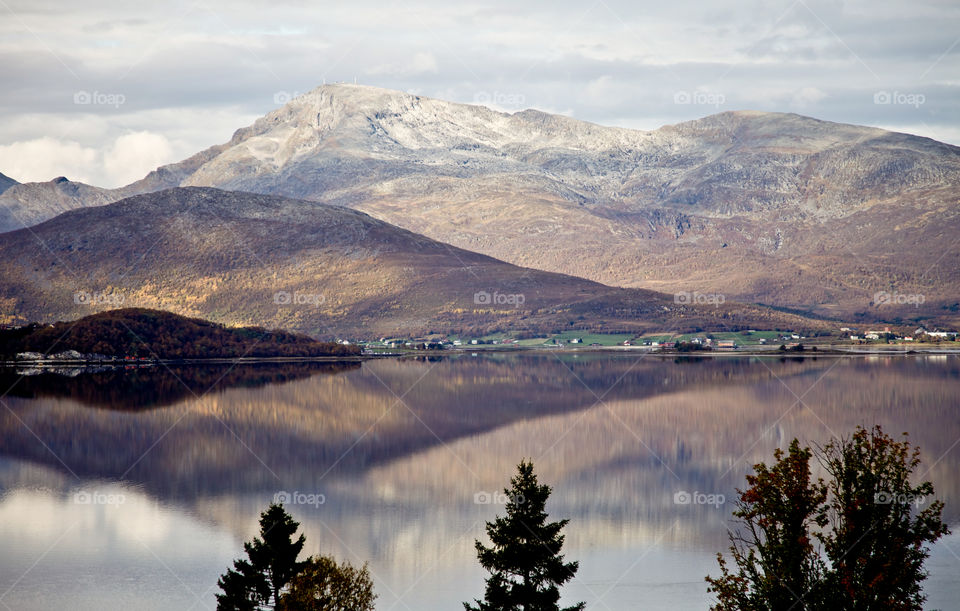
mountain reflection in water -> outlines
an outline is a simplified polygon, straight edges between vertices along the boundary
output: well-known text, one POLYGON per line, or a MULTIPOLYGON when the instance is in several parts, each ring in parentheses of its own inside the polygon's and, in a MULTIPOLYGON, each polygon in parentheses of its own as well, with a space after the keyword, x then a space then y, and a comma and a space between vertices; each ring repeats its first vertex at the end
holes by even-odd
MULTIPOLYGON (((0 472, 0 482, 7 491, 35 487, 66 494, 87 482, 115 481, 244 538, 251 535, 257 513, 279 492, 323 495, 322 504, 292 506, 311 544, 356 560, 372 559, 385 587, 414 581, 444 557, 443 577, 426 582, 433 600, 446 600, 444 582, 470 576, 469 593, 481 594, 471 541, 482 534, 482 523, 503 507, 476 502, 503 488, 520 458, 533 457, 542 480, 554 486, 550 512, 572 519, 567 539, 572 555, 607 558, 655 544, 678 554, 693 548, 698 554, 723 550, 735 493, 754 463, 771 460, 773 450, 795 437, 808 444, 823 443, 833 435, 849 435, 856 425, 882 424, 893 435, 907 430, 922 452, 924 477, 933 480, 951 525, 959 521, 960 360, 956 356, 786 359, 746 357, 679 359, 586 353, 461 355, 430 360, 381 360, 341 366, 295 364, 116 372, 24 379, 4 398, 0 421, 3 459, 13 465, 0 472), (723 495, 722 505, 675 504, 675 494, 682 492, 723 495)), ((403 594, 389 590, 383 600, 401 601, 403 594)), ((699 569, 684 578, 700 583, 704 572, 699 569)))

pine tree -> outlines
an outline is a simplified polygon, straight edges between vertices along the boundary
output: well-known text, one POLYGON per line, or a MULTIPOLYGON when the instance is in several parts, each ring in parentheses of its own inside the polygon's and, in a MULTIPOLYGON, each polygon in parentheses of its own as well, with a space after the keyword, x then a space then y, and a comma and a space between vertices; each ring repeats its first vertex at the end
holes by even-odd
MULTIPOLYGON (((475 600, 477 607, 464 602, 466 611, 559 611, 559 587, 574 577, 579 567, 579 562, 566 563, 560 552, 565 539, 561 532, 570 520, 547 522, 546 503, 552 491, 549 486, 539 484, 531 462, 523 461, 518 466, 518 474, 511 479, 511 489, 503 489, 508 498, 505 517, 499 517, 485 526, 492 545, 486 548, 479 540, 475 542, 480 564, 491 574, 486 581, 485 601, 475 600)), ((585 605, 581 602, 562 611, 581 611, 585 605)))
POLYGON ((300 525, 284 510, 282 505, 272 504, 260 516, 260 537, 244 544, 247 559, 235 560, 233 569, 229 569, 217 582, 223 592, 217 595, 218 611, 253 611, 278 602, 285 587, 302 570, 306 563, 296 561, 306 541, 302 533, 297 539, 293 539, 300 525))

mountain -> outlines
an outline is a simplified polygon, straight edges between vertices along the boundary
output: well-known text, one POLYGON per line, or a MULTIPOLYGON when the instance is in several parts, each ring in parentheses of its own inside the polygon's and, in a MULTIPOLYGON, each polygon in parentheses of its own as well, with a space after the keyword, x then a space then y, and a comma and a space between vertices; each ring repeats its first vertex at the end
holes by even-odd
POLYGON ((188 398, 220 393, 239 386, 247 389, 286 383, 316 375, 332 375, 361 368, 360 359, 338 359, 325 361, 313 360, 243 362, 243 366, 234 367, 235 362, 173 363, 137 363, 133 366, 116 366, 109 364, 57 366, 49 363, 39 367, 31 364, 0 368, 0 384, 10 389, 7 396, 27 399, 68 398, 84 406, 121 411, 142 411, 174 405, 188 398))
MULTIPOLYGON (((533 110, 509 114, 478 106, 450 103, 390 90, 341 84, 319 87, 235 133, 231 141, 159 170, 123 189, 93 192, 61 205, 89 205, 170 186, 204 186, 280 195, 349 206, 425 236, 522 266, 574 275, 611 285, 668 291, 696 291, 847 318, 957 320, 960 253, 953 240, 960 226, 960 148, 919 137, 780 113, 727 112, 649 132, 605 127, 533 110)), ((0 206, 16 206, 11 200, 42 188, 22 186, 0 196, 0 206)), ((50 217, 51 209, 29 218, 50 217)))
POLYGON ((30 352, 46 355, 57 354, 67 351, 116 357, 130 356, 165 359, 269 357, 357 356, 361 352, 357 346, 319 342, 312 338, 283 331, 270 331, 255 327, 228 328, 205 320, 188 318, 168 312, 138 308, 122 308, 88 315, 74 321, 44 325, 34 324, 15 329, 0 330, 0 354, 11 360, 19 353, 30 352))
POLYGON ((756 306, 727 303, 712 305, 678 304, 669 296, 647 290, 613 288, 580 278, 523 268, 426 238, 345 207, 280 197, 205 188, 176 188, 67 212, 31 228, 0 234, 0 322, 75 319, 97 311, 120 307, 155 308, 235 326, 259 325, 328 337, 364 337, 458 332, 478 334, 505 328, 526 332, 551 332, 566 329, 622 329, 627 330, 761 327, 822 328, 825 324, 756 306))
POLYGON ((0 194, 1 194, 8 189, 13 186, 19 184, 17 181, 1 173, 0 174, 0 194))

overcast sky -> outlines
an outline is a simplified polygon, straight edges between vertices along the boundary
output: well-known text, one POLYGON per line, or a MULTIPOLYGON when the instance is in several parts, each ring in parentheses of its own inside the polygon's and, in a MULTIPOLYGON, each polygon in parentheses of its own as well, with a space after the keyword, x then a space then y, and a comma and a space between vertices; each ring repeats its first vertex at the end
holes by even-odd
POLYGON ((0 172, 21 181, 47 180, 61 175, 102 186, 117 186, 135 180, 160 164, 176 161, 226 139, 291 96, 330 81, 355 81, 459 102, 484 103, 509 111, 532 107, 603 124, 649 129, 726 110, 749 109, 795 112, 829 120, 890 128, 960 144, 960 1, 926 1, 716 0, 709 2, 631 0, 432 2, 200 1, 145 3, 114 0, 0 0, 0 172))

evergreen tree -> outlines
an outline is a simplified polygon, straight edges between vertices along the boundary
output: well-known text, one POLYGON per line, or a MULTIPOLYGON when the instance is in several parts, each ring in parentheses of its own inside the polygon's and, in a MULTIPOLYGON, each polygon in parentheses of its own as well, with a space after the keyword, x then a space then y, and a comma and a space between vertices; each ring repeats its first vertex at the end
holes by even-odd
POLYGON ((247 611, 260 609, 271 604, 276 605, 284 589, 307 563, 296 561, 306 541, 302 533, 297 539, 293 539, 300 525, 284 510, 282 504, 272 504, 260 516, 260 537, 244 544, 247 559, 235 560, 233 569, 229 569, 217 582, 223 592, 217 595, 218 611, 247 611))
MULTIPOLYGON (((566 563, 560 553, 564 540, 561 530, 568 524, 568 520, 548 522, 545 506, 552 489, 548 486, 539 484, 531 462, 523 461, 518 466, 518 474, 511 479, 511 489, 503 489, 507 496, 506 515, 486 524, 486 531, 493 546, 487 548, 479 541, 475 542, 480 564, 491 574, 486 581, 485 601, 476 600, 476 607, 464 602, 465 611, 559 611, 559 587, 574 577, 579 565, 578 561, 566 563)), ((583 602, 562 611, 580 611, 585 607, 583 602)))

